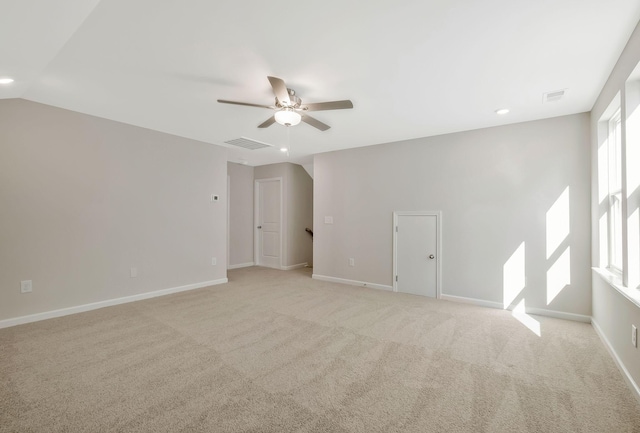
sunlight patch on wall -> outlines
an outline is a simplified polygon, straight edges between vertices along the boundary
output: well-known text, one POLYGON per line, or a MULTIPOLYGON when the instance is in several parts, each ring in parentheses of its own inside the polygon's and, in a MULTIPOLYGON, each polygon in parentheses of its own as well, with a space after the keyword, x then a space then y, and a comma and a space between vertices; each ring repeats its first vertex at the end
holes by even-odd
POLYGON ((547 258, 548 260, 561 244, 570 234, 570 207, 569 186, 562 193, 556 201, 546 213, 546 246, 547 258))
POLYGON ((547 305, 549 305, 562 290, 571 283, 570 247, 567 247, 563 253, 556 261, 547 272, 547 305))
POLYGON ((608 262, 608 218, 606 213, 600 216, 599 223, 599 266, 603 267, 607 266, 608 262))
POLYGON ((640 169, 638 169, 640 161, 640 82, 635 81, 627 84, 627 91, 626 100, 627 106, 626 137, 627 197, 631 197, 637 191, 640 186, 640 169))
POLYGON ((609 189, 608 188, 608 178, 606 174, 608 173, 608 148, 605 142, 599 146, 598 151, 598 203, 601 203, 607 198, 609 189))
POLYGON ((511 315, 515 318, 535 334, 540 337, 541 335, 541 326, 539 322, 529 315, 526 312, 525 300, 523 298, 514 308, 511 315))
MULTIPOLYGON (((626 121, 625 125, 626 141, 626 153, 627 207, 628 205, 627 232, 628 272, 627 286, 631 288, 639 288, 640 284, 640 211, 638 207, 640 203, 640 89, 640 81, 636 80, 626 82, 626 121)), ((637 79, 638 66, 634 73, 637 79)))
POLYGON ((503 266, 503 306, 505 309, 509 307, 525 287, 526 285, 525 260, 525 244, 523 241, 503 266))

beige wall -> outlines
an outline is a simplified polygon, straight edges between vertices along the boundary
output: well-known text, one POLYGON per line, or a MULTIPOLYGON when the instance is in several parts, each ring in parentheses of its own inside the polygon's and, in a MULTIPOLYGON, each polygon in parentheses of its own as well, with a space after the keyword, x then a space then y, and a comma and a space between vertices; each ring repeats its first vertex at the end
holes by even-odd
POLYGON ((254 217, 254 167, 228 162, 227 167, 230 184, 229 235, 229 267, 235 267, 245 265, 252 265, 254 262, 254 241, 253 237, 254 217))
POLYGON ((219 147, 23 100, 1 100, 0 108, 0 320, 188 285, 226 279, 226 150, 219 147), (20 294, 20 280, 33 280, 33 293, 20 294), (222 199, 216 203, 211 203, 210 194, 219 194, 222 199), (138 278, 130 278, 130 267, 137 267, 138 278), (212 267, 212 257, 217 257, 217 265, 212 267))
POLYGON ((580 114, 564 117, 321 154, 314 156, 314 275, 392 287, 392 212, 397 211, 442 211, 442 294, 480 301, 486 305, 501 306, 505 300, 505 267, 522 244, 525 262, 516 264, 515 269, 522 269, 527 282, 512 303, 517 303, 524 299, 526 308, 579 315, 586 321, 591 312, 589 193, 589 114, 580 114), (548 277, 553 277, 557 262, 569 276, 570 282, 552 301, 547 302, 548 277), (558 224, 562 232, 564 220, 569 226, 569 232, 563 235, 560 243, 548 253, 546 242, 548 231, 558 224), (550 210, 567 189, 570 205, 550 210), (554 218, 547 224, 548 215, 559 215, 560 221, 554 223, 554 218), (324 224, 325 216, 333 216, 333 224, 324 224), (355 258, 355 267, 348 266, 348 258, 355 258), (560 259, 570 257, 567 263, 560 259))
POLYGON ((284 249, 282 262, 284 267, 300 265, 304 263, 311 265, 313 257, 313 244, 310 236, 304 231, 305 227, 313 228, 313 181, 305 170, 297 164, 285 163, 280 163, 255 167, 254 172, 255 180, 279 177, 283 179, 284 210, 283 223, 284 230, 283 241, 284 249))

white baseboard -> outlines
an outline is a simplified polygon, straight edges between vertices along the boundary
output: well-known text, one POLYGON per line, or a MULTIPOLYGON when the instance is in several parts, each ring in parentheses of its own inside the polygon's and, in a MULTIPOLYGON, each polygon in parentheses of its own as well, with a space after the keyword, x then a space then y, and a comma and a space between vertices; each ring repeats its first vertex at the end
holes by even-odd
MULTIPOLYGON (((530 314, 537 315, 574 321, 586 323, 591 323, 591 317, 589 316, 557 311, 529 307, 525 307, 525 313, 530 314)), ((506 308, 500 303, 472 298, 462 297, 442 294, 439 299, 476 305, 490 308, 512 310, 513 305, 506 308)))
POLYGON ((0 320, 0 329, 43 320, 84 312, 106 307, 142 300, 171 294, 225 283, 229 282, 227 278, 213 280, 149 292, 97 302, 55 310, 23 316, 2 320, 0 320))
POLYGON ((503 305, 499 303, 477 299, 474 298, 462 297, 451 295, 441 294, 440 299, 450 301, 468 304, 485 307, 499 309, 503 309, 503 305))
POLYGON ((304 268, 308 266, 308 263, 306 262, 297 264, 293 265, 287 266, 282 266, 281 269, 284 270, 292 270, 297 269, 304 268))
POLYGON ((245 263, 230 265, 226 268, 228 269, 235 269, 249 267, 255 266, 255 262, 247 262, 249 263, 245 263))
POLYGON ((608 351, 614 360, 616 364, 635 396, 640 403, 640 388, 634 380, 629 372, 626 368, 602 330, 595 320, 592 317, 591 323, 594 329, 608 351))
POLYGON ((379 284, 360 281, 340 278, 327 276, 316 274, 312 274, 312 278, 317 280, 337 283, 371 288, 390 291, 393 291, 393 287, 379 284))
POLYGON ((550 310, 526 307, 524 311, 528 314, 538 315, 543 316, 573 321, 587 323, 591 323, 591 317, 589 316, 572 313, 562 312, 554 310, 550 310))

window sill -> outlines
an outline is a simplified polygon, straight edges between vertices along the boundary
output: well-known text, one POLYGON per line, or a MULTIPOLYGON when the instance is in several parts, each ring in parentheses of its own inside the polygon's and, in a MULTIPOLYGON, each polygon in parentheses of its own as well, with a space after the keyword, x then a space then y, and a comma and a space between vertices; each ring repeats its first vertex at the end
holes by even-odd
POLYGON ((613 273, 606 269, 593 267, 592 270, 596 273, 613 288, 623 295, 626 298, 640 308, 640 290, 632 289, 624 286, 621 278, 613 273))

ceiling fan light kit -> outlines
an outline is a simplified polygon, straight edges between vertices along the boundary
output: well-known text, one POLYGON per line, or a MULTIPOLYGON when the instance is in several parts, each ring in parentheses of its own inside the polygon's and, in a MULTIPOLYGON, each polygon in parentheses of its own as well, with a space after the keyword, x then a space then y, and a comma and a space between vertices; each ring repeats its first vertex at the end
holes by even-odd
POLYGON ((218 103, 222 103, 272 109, 276 111, 273 116, 268 119, 258 126, 258 128, 266 128, 276 123, 286 126, 294 126, 302 122, 306 123, 322 131, 328 130, 331 127, 305 113, 309 111, 321 111, 353 108, 353 103, 349 100, 332 101, 320 103, 302 104, 302 100, 296 95, 295 91, 287 87, 283 80, 277 77, 267 76, 272 87, 275 97, 275 105, 273 106, 218 99, 218 103))
POLYGON ((284 108, 281 110, 276 112, 274 115, 276 122, 282 125, 287 126, 293 126, 297 125, 301 122, 302 116, 291 108, 284 108))

